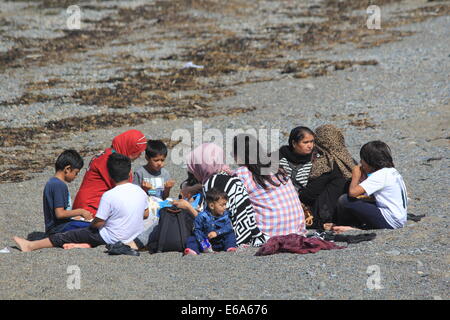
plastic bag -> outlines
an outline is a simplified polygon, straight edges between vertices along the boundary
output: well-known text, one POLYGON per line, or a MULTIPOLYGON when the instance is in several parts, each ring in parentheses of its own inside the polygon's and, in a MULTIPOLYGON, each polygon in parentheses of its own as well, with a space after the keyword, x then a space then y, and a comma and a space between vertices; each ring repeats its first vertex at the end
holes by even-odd
POLYGON ((3 248, 5 249, 0 250, 0 253, 10 253, 10 249, 9 251, 8 247, 3 248))

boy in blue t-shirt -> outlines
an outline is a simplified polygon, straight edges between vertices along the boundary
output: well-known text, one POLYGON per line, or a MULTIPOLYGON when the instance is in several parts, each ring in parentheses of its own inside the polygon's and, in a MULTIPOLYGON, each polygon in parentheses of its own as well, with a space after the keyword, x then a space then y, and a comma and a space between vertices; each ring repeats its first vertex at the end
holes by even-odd
POLYGON ((144 224, 143 220, 148 218, 148 205, 147 196, 143 190, 129 182, 129 178, 131 170, 131 159, 119 153, 113 153, 108 157, 107 164, 108 174, 115 183, 115 187, 104 193, 101 199, 98 211, 96 216, 88 227, 51 234, 47 237, 41 240, 31 241, 16 236, 12 238, 16 243, 22 252, 29 252, 45 248, 50 248, 55 247, 67 249, 96 247, 102 245, 111 245, 108 249, 110 254, 124 254, 136 256, 140 254, 123 244, 134 242, 133 241, 143 230, 144 224))
POLYGON ((192 236, 187 239, 186 248, 184 252, 185 255, 195 255, 201 252, 235 251, 237 248, 236 238, 230 218, 229 213, 226 209, 228 198, 227 194, 215 188, 212 188, 206 192, 205 196, 207 208, 202 212, 197 215, 194 221, 194 236, 192 236))
POLYGON ((55 173, 54 177, 50 178, 46 184, 43 194, 43 206, 45 222, 45 232, 47 235, 66 231, 78 228, 83 228, 89 226, 89 222, 93 217, 89 211, 82 209, 72 210, 71 205, 70 193, 66 184, 72 182, 77 176, 84 164, 82 157, 74 150, 66 150, 58 156, 55 165, 55 173))

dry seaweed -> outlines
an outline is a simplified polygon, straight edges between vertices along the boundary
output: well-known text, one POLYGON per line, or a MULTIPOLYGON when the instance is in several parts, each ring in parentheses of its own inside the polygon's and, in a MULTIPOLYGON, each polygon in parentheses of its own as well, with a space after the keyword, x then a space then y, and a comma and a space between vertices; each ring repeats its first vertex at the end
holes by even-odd
MULTIPOLYGON (((112 109, 102 114, 49 121, 42 126, 17 128, 0 128, 0 182, 21 181, 29 178, 31 172, 37 172, 52 164, 59 151, 50 145, 52 141, 66 137, 70 134, 105 128, 137 125, 146 120, 161 118, 169 119, 209 117, 221 114, 234 115, 255 109, 228 109, 223 113, 211 107, 211 102, 236 94, 233 87, 241 84, 274 80, 265 73, 253 71, 277 70, 279 74, 288 73, 297 78, 317 77, 358 65, 377 65, 376 60, 352 61, 335 61, 310 58, 292 61, 286 61, 291 52, 301 52, 313 57, 316 50, 326 50, 343 43, 353 43, 356 48, 368 48, 399 40, 414 33, 391 29, 394 27, 435 17, 450 14, 450 6, 445 3, 438 3, 394 14, 390 20, 382 20, 382 30, 368 30, 365 26, 367 16, 364 9, 371 4, 382 5, 400 1, 396 0, 330 0, 304 8, 296 2, 282 1, 273 9, 260 9, 258 2, 203 0, 157 0, 132 8, 109 7, 116 12, 98 21, 84 20, 91 30, 66 31, 64 36, 53 39, 3 38, 15 44, 10 50, 0 53, 0 71, 18 67, 42 66, 76 60, 74 54, 100 48, 115 42, 114 46, 142 44, 152 51, 161 43, 189 39, 191 44, 178 47, 178 51, 159 61, 184 62, 189 61, 205 66, 200 70, 195 69, 153 68, 148 66, 151 61, 124 51, 110 56, 95 52, 88 53, 103 63, 103 68, 117 67, 121 69, 117 76, 104 80, 97 80, 91 88, 59 96, 51 96, 39 91, 55 87, 75 87, 70 81, 56 78, 28 83, 22 96, 8 102, 2 101, 0 105, 26 105, 56 101, 94 106, 106 106, 112 109), (249 19, 256 13, 284 15, 287 21, 277 25, 269 23, 236 32, 221 28, 214 20, 198 12, 212 13, 241 20, 249 19), (156 36, 136 39, 127 36, 150 27, 161 32, 156 36), (127 112, 130 106, 157 106, 158 112, 127 112), (298 17, 317 17, 319 22, 298 23, 298 17)), ((377 124, 365 113, 340 118, 331 116, 335 120, 343 120, 359 129, 374 128, 377 124)), ((66 0, 35 0, 29 2, 41 9, 66 8, 74 2, 66 0)), ((99 10, 105 8, 101 2, 77 1, 81 8, 99 10)), ((99 150, 81 149, 83 155, 93 154, 99 150)), ((8 27, 8 21, 2 18, 1 25, 8 27)))
POLYGON ((299 78, 305 78, 311 76, 315 77, 322 76, 327 74, 331 71, 343 70, 351 67, 355 65, 377 65, 379 61, 373 60, 363 60, 359 61, 343 60, 339 61, 323 60, 305 59, 301 59, 296 61, 288 61, 285 65, 281 71, 282 74, 289 73, 294 73, 294 77, 299 78))
MULTIPOLYGON (((60 150, 49 145, 50 142, 63 139, 73 132, 79 133, 101 128, 110 128, 124 126, 132 126, 140 124, 147 120, 162 118, 172 120, 193 117, 191 108, 195 110, 196 117, 200 118, 221 115, 236 115, 247 112, 254 111, 256 107, 246 108, 232 108, 221 111, 213 110, 210 106, 195 104, 191 106, 180 107, 176 110, 156 112, 130 113, 110 113, 81 117, 75 117, 52 121, 48 121, 44 126, 40 127, 0 128, 0 148, 15 147, 17 151, 7 151, 0 150, 0 183, 9 182, 20 182, 30 179, 32 173, 41 172, 48 166, 52 166, 60 150), (27 151, 23 152, 17 147, 25 147, 27 151)), ((82 148, 80 152, 83 156, 95 154, 99 150, 82 148)), ((170 149, 181 141, 164 140, 170 149)))

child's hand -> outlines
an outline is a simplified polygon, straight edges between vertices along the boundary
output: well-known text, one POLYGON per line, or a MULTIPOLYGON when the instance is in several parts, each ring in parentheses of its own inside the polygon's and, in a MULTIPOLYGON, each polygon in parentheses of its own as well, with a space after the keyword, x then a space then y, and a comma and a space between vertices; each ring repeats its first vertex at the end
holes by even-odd
POLYGON ((86 221, 88 220, 92 220, 93 218, 93 217, 92 213, 84 209, 80 209, 81 211, 81 215, 86 221))
POLYGON ((217 237, 217 233, 215 231, 211 231, 213 232, 208 233, 208 239, 212 239, 216 237, 217 237))
POLYGON ((368 176, 365 171, 361 168, 361 175, 359 181, 360 183, 367 179, 368 177, 368 176))
POLYGON ((151 183, 146 181, 143 181, 142 184, 142 188, 146 191, 153 189, 153 187, 151 183))
POLYGON ((175 184, 175 180, 169 180, 165 182, 164 187, 164 188, 169 189, 171 189, 175 184))
POLYGON ((352 180, 354 179, 355 181, 359 181, 361 178, 362 174, 362 170, 361 165, 356 165, 352 170, 352 180))

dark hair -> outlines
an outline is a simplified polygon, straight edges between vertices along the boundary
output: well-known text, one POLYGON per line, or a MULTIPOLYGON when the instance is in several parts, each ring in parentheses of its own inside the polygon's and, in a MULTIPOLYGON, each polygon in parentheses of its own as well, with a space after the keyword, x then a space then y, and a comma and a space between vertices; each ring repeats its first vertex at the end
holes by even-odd
POLYGON ((70 149, 72 150, 64 150, 58 157, 55 163, 55 170, 58 171, 63 171, 66 166, 70 166, 72 170, 75 169, 80 169, 84 166, 84 162, 83 159, 77 151, 70 149))
POLYGON ((167 145, 166 147, 165 143, 160 140, 148 140, 145 152, 147 158, 151 158, 155 157, 159 155, 162 155, 166 157, 168 152, 167 145))
POLYGON ((363 160, 371 167, 375 170, 379 170, 383 168, 390 168, 394 167, 393 161, 390 148, 387 144, 381 141, 377 140, 378 141, 372 141, 367 143, 363 145, 360 151, 360 156, 361 160, 363 160))
POLYGON ((220 199, 224 199, 228 201, 228 197, 227 193, 223 192, 216 188, 212 188, 208 190, 205 195, 206 202, 207 204, 220 200, 220 199))
POLYGON ((315 133, 310 129, 307 127, 301 126, 299 126, 291 130, 290 135, 288 140, 288 144, 291 150, 293 149, 293 144, 294 142, 298 143, 300 141, 304 138, 306 134, 309 134, 315 137, 315 133))
POLYGON ((183 181, 180 185, 180 189, 184 188, 183 187, 183 185, 188 186, 193 186, 200 183, 195 177, 194 174, 188 171, 187 174, 188 175, 187 179, 183 181))
MULTIPOLYGON (((262 159, 269 159, 270 154, 266 153, 256 138, 248 134, 239 134, 233 138, 233 153, 235 158, 241 161, 244 161, 243 165, 245 165, 253 175, 254 182, 266 190, 268 187, 267 182, 274 186, 281 186, 275 182, 274 182, 270 174, 261 174, 261 168, 268 168, 272 165, 270 160, 266 160, 267 163, 262 163, 262 159), (243 141, 244 150, 242 150, 241 144, 243 141), (242 151, 244 151, 243 158, 242 155, 242 151), (238 147, 238 141, 240 144, 238 147)), ((284 175, 280 169, 275 175, 281 183, 284 175)))
POLYGON ((131 168, 131 160, 127 156, 117 153, 112 153, 109 157, 107 161, 107 166, 108 172, 111 178, 117 183, 129 179, 131 168))

